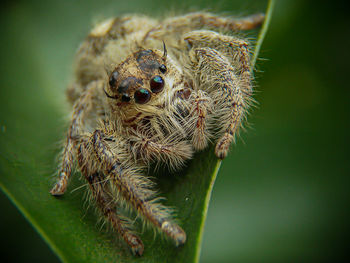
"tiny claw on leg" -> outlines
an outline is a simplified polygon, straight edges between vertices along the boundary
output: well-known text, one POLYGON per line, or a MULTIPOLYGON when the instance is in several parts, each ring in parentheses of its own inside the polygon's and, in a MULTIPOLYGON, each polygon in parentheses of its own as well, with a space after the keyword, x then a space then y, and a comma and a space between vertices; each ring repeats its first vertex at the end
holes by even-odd
POLYGON ((216 156, 220 159, 222 159, 226 158, 227 154, 228 154, 229 148, 233 139, 232 136, 229 136, 225 135, 218 141, 215 148, 215 152, 216 156))
POLYGON ((162 231, 163 231, 175 241, 175 245, 178 246, 183 245, 186 241, 186 234, 184 230, 181 227, 174 223, 169 221, 166 221, 162 223, 161 227, 162 231))
POLYGON ((62 189, 62 187, 60 183, 58 183, 60 182, 56 183, 54 187, 52 188, 50 192, 52 194, 50 195, 56 196, 60 196, 64 194, 65 190, 66 189, 62 189))
POLYGON ((133 255, 142 256, 144 250, 144 246, 140 238, 135 235, 131 234, 129 234, 125 240, 130 247, 131 251, 132 251, 133 255))
POLYGON ((66 173, 62 172, 58 181, 51 190, 50 193, 55 196, 58 196, 63 195, 66 190, 68 181, 68 177, 66 173))
POLYGON ((266 16, 262 13, 257 13, 259 14, 255 14, 242 19, 241 21, 238 21, 237 26, 240 30, 250 30, 258 27, 261 26, 264 21, 265 17, 266 16))

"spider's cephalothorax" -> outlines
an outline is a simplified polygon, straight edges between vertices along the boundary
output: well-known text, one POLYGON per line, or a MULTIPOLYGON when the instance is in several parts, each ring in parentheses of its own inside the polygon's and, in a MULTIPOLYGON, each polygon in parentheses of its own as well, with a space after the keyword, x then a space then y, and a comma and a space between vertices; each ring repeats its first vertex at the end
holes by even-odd
POLYGON ((241 126, 251 101, 252 89, 252 81, 248 43, 244 40, 228 34, 221 34, 215 31, 233 32, 239 30, 248 30, 259 26, 263 20, 263 15, 255 15, 241 19, 234 19, 216 16, 209 13, 192 13, 182 16, 169 18, 160 22, 147 17, 133 16, 111 19, 97 26, 89 35, 78 51, 76 62, 75 82, 67 89, 68 100, 74 105, 69 131, 63 153, 59 180, 50 192, 54 195, 62 195, 65 191, 76 159, 80 171, 89 184, 92 197, 103 216, 125 241, 135 254, 142 255, 144 247, 142 241, 132 230, 132 224, 120 214, 119 207, 123 205, 131 208, 148 222, 173 240, 177 246, 186 242, 186 235, 183 229, 175 223, 168 209, 160 203, 155 193, 153 183, 145 174, 149 165, 153 163, 164 164, 173 170, 182 166, 184 162, 192 157, 193 152, 204 149, 210 141, 216 142, 215 153, 219 159, 225 158, 238 130, 241 126))
POLYGON ((116 113, 115 117, 120 118, 124 126, 136 125, 138 121, 157 114, 161 110, 169 107, 172 102, 177 91, 183 89, 184 79, 179 67, 167 60, 167 54, 164 46, 165 51, 162 53, 161 51, 148 49, 142 49, 134 53, 130 56, 113 70, 109 77, 109 84, 106 90, 107 97, 110 98, 109 103, 111 109, 116 113))

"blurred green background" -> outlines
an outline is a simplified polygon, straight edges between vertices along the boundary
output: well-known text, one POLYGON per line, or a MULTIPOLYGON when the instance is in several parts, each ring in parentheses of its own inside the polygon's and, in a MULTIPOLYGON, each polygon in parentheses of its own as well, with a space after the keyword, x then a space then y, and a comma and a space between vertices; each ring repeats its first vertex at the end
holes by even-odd
MULTIPOLYGON (((256 99, 260 103, 249 118, 251 126, 222 165, 213 193, 205 229, 201 259, 202 263, 217 262, 330 262, 344 258, 349 231, 349 141, 348 136, 350 116, 349 102, 350 87, 348 83, 350 35, 350 19, 345 1, 326 2, 295 0, 279 0, 276 4, 267 37, 262 47, 256 73, 258 83, 256 99)), ((69 80, 74 52, 94 21, 116 14, 139 12, 159 15, 166 11, 170 5, 170 10, 206 9, 234 14, 246 14, 264 9, 265 1, 190 1, 185 3, 177 1, 130 1, 125 2, 113 1, 7 1, 1 7, 0 48, 1 59, 0 66, 0 136, 13 132, 13 141, 19 146, 24 143, 20 133, 34 133, 49 146, 33 155, 33 162, 44 169, 52 170, 53 157, 57 152, 56 142, 60 139, 64 129, 64 116, 68 111, 63 92, 69 80), (50 105, 52 119, 39 118, 42 113, 39 105, 50 105), (56 127, 57 133, 47 135, 43 130, 47 126, 56 127), (32 123, 19 120, 31 119, 31 115, 39 116, 32 123), (36 87, 47 85, 45 91, 36 87)), ((1 257, 9 262, 59 262, 46 244, 6 197, 1 192, 0 205, 1 257)), ((0 146, 1 155, 10 146, 3 142, 0 146)), ((37 138, 24 144, 35 147, 37 138)))

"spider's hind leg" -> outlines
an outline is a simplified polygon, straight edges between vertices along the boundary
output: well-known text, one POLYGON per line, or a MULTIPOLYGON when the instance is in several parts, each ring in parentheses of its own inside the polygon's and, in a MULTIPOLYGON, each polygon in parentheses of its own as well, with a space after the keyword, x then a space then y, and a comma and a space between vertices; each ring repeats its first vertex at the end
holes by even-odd
POLYGON ((102 104, 97 102, 98 92, 101 92, 103 83, 102 81, 94 81, 89 84, 86 90, 79 98, 74 104, 72 117, 63 153, 59 173, 59 179, 51 190, 50 193, 55 196, 63 195, 68 185, 68 182, 75 164, 76 156, 76 143, 78 138, 86 132, 85 129, 86 121, 89 120, 89 115, 92 110, 97 108, 94 106, 97 105, 102 104))
POLYGON ((144 41, 149 37, 153 38, 162 39, 170 34, 174 33, 179 34, 183 34, 190 31, 205 28, 216 30, 220 29, 232 31, 245 30, 250 30, 259 27, 263 22, 265 17, 264 14, 256 14, 241 18, 223 17, 206 12, 195 12, 184 15, 170 18, 162 21, 160 25, 151 29, 144 37, 144 41))

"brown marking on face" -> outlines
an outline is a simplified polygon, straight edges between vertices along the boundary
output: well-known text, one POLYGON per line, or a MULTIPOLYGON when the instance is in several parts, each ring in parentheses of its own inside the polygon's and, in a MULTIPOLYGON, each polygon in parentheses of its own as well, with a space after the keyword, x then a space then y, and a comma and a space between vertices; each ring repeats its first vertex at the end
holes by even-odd
POLYGON ((143 72, 148 73, 153 73, 153 71, 158 70, 162 64, 159 60, 159 56, 158 56, 151 50, 142 50, 140 51, 135 53, 134 55, 139 66, 139 67, 143 72))

